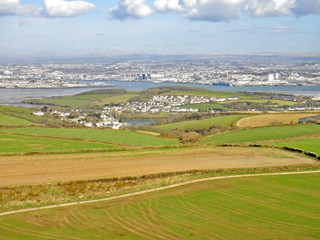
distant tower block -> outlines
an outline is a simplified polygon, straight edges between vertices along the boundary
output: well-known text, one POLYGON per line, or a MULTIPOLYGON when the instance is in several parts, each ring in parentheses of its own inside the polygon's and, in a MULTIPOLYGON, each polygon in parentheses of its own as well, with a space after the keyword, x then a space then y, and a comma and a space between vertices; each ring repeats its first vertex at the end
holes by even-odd
POLYGON ((269 74, 268 75, 268 81, 273 81, 274 79, 274 75, 275 74, 271 73, 269 74))
POLYGON ((275 73, 274 75, 274 79, 278 80, 279 78, 279 73, 275 73))

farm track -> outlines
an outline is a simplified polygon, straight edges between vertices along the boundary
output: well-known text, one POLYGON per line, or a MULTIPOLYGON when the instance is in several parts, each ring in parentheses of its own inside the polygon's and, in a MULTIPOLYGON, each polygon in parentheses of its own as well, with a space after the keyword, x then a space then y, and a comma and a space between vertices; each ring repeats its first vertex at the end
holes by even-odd
POLYGON ((78 205, 94 203, 113 200, 126 198, 139 195, 170 189, 195 183, 214 180, 224 179, 241 178, 246 177, 269 176, 287 175, 302 174, 320 173, 320 170, 313 171, 304 171, 288 172, 270 173, 248 174, 244 174, 228 176, 222 176, 205 178, 192 180, 184 182, 171 185, 147 190, 116 196, 100 199, 91 200, 74 202, 68 203, 58 204, 47 206, 23 209, 11 211, 0 213, 0 216, 4 216, 9 215, 34 211, 66 207, 78 205))

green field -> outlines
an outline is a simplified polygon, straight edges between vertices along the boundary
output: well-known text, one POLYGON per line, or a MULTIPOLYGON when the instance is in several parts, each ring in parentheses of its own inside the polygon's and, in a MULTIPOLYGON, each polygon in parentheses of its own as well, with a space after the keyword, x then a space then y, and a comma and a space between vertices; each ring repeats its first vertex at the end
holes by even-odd
MULTIPOLYGON (((73 108, 77 108, 84 107, 88 105, 92 102, 97 100, 105 98, 108 96, 107 94, 89 94, 87 95, 80 95, 70 96, 55 98, 42 99, 41 102, 44 104, 54 105, 61 106, 68 106, 73 108)), ((109 96, 113 96, 111 95, 109 95, 109 96)))
POLYGON ((320 239, 320 189, 318 185, 320 174, 302 174, 298 175, 247 177, 233 179, 224 179, 207 181, 137 196, 96 203, 16 214, 0 217, 0 239, 129 239, 163 239, 201 239, 205 240, 218 239, 255 239, 259 240, 272 239, 294 240, 303 239, 320 239))
MULTIPOLYGON (((43 118, 33 115, 33 110, 18 107, 10 106, 6 106, 0 105, 0 115, 1 113, 0 120, 0 124, 1 126, 1 122, 8 124, 8 121, 12 120, 12 125, 16 125, 16 124, 24 126, 27 125, 35 125, 43 122, 43 118)), ((9 126, 11 126, 10 125, 6 125, 9 126)))
POLYGON ((138 96, 138 93, 132 92, 133 93, 129 92, 130 93, 120 95, 112 96, 111 96, 104 98, 98 100, 93 103, 97 105, 114 104, 119 104, 128 102, 131 98, 138 96))
POLYGON ((317 139, 310 139, 294 141, 282 142, 272 143, 272 145, 279 146, 284 146, 301 149, 307 151, 314 152, 320 155, 320 140, 319 138, 317 139))
POLYGON ((90 142, 71 140, 54 139, 50 138, 40 137, 22 136, 14 135, 6 135, 0 134, 0 152, 3 153, 29 152, 38 152, 61 151, 79 150, 94 149, 112 148, 117 147, 109 144, 107 144, 90 142))
POLYGON ((235 92, 227 91, 229 92, 217 91, 174 91, 167 94, 168 95, 182 95, 197 96, 212 97, 216 97, 220 98, 227 97, 241 97, 241 99, 256 99, 255 97, 251 97, 239 92, 235 92))
POLYGON ((253 142, 271 140, 283 139, 303 136, 318 133, 320 133, 320 125, 312 124, 306 125, 297 125, 279 126, 256 128, 252 129, 238 130, 230 132, 219 134, 204 138, 202 141, 205 143, 234 143, 253 142))
POLYGON ((75 139, 85 139, 89 140, 105 142, 118 144, 138 146, 158 146, 171 145, 178 144, 178 140, 165 139, 131 131, 117 130, 105 129, 107 130, 95 129, 86 129, 64 128, 24 128, 22 129, 1 129, 0 132, 16 134, 23 134, 45 136, 59 137, 75 139))
POLYGON ((255 103, 264 104, 268 106, 283 106, 287 105, 290 106, 295 105, 298 103, 293 101, 277 100, 271 100, 255 99, 251 99, 249 100, 244 100, 226 101, 221 103, 224 104, 233 103, 244 102, 248 102, 255 103))
POLYGON ((168 124, 157 126, 157 128, 164 130, 180 129, 185 130, 190 130, 207 129, 213 126, 221 127, 223 128, 227 128, 231 127, 233 123, 237 121, 241 118, 248 116, 246 115, 232 115, 228 116, 222 116, 204 119, 200 120, 196 120, 179 122, 168 124))
POLYGON ((194 109, 199 109, 200 111, 217 110, 227 110, 229 109, 225 107, 221 104, 213 103, 202 103, 200 104, 190 104, 182 106, 183 108, 194 109))
POLYGON ((106 90, 105 92, 93 91, 86 92, 79 94, 71 96, 58 97, 54 97, 40 100, 41 103, 44 104, 60 106, 65 106, 74 108, 78 108, 85 107, 90 105, 94 106, 95 105, 102 106, 105 104, 109 104, 114 103, 112 104, 126 103, 130 99, 138 95, 138 92, 116 92, 117 90, 115 89, 110 91, 106 90))
POLYGON ((9 116, 0 112, 0 126, 23 126, 38 125, 27 120, 15 117, 9 116))

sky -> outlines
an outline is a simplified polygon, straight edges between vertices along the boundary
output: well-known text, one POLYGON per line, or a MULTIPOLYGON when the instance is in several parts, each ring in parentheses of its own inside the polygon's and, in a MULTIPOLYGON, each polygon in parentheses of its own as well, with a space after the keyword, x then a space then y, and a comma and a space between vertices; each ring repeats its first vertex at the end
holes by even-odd
POLYGON ((320 52, 320 0, 90 0, 86 1, 56 0, 0 0, 0 54, 12 54, 31 55, 45 53, 87 54, 116 53, 176 54, 235 54, 277 52, 289 53, 294 52, 320 52))

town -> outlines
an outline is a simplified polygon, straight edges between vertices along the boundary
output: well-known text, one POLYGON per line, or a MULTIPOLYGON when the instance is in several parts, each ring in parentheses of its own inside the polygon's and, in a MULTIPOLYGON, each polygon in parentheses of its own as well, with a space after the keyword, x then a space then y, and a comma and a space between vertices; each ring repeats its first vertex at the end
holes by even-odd
POLYGON ((0 88, 56 88, 79 87, 106 87, 110 81, 127 81, 175 83, 187 83, 203 85, 249 86, 313 86, 320 85, 320 66, 318 61, 278 61, 242 60, 221 60, 209 57, 207 58, 186 58, 178 59, 164 58, 156 58, 151 60, 135 59, 101 60, 101 62, 87 64, 71 63, 33 63, 0 65, 0 88))

